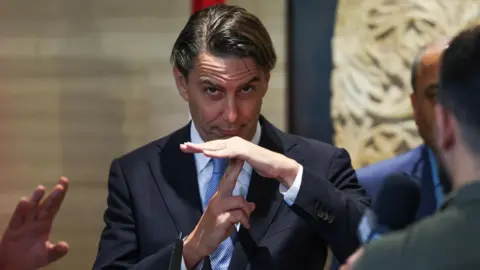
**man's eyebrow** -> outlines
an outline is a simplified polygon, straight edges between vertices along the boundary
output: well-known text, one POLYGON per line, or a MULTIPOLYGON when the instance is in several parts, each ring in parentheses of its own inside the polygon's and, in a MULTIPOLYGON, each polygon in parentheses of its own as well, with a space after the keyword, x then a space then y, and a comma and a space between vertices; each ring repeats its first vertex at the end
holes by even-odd
POLYGON ((432 84, 428 85, 428 87, 424 90, 426 91, 430 91, 438 89, 439 85, 438 83, 436 83, 432 84))
POLYGON ((254 76, 254 77, 247 81, 245 84, 250 84, 255 82, 259 82, 260 80, 259 76, 254 76))
MULTIPOLYGON (((199 78, 199 83, 201 84, 205 84, 216 87, 220 88, 221 86, 214 80, 208 77, 204 76, 199 78)), ((258 76, 254 76, 245 82, 240 85, 239 88, 241 88, 260 81, 260 77, 258 76)))
POLYGON ((207 77, 200 77, 199 80, 201 84, 208 84, 214 86, 218 85, 217 84, 215 81, 207 77))
POLYGON ((261 79, 257 76, 255 76, 253 77, 244 83, 241 84, 241 87, 243 87, 253 83, 261 81, 259 80, 261 79))

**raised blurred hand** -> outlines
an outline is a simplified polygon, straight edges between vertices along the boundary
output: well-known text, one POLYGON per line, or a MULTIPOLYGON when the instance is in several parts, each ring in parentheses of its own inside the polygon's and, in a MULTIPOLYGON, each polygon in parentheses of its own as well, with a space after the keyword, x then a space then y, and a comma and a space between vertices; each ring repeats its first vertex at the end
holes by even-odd
POLYGON ((5 270, 32 270, 41 268, 61 258, 67 254, 69 248, 67 243, 62 241, 57 243, 50 242, 50 234, 52 227, 53 220, 58 212, 65 197, 68 187, 68 179, 62 176, 58 183, 50 194, 42 201, 46 191, 44 186, 38 186, 34 191, 30 198, 23 197, 18 203, 5 232, 0 242, 0 269, 5 270))

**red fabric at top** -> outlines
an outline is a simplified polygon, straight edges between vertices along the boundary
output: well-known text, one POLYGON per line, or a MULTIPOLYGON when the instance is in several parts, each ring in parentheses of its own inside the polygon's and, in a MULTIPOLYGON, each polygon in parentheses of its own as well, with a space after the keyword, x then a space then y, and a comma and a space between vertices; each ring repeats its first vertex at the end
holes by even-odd
POLYGON ((224 4, 225 2, 225 0, 192 0, 192 14, 196 12, 197 11, 209 6, 217 4, 224 4))

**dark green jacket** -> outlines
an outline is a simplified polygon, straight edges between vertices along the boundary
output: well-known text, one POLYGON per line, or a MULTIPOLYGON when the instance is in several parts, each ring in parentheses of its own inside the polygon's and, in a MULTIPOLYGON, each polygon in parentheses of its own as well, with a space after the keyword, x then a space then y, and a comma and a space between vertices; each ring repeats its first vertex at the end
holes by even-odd
POLYGON ((394 270, 436 270, 457 269, 461 270, 472 269, 480 269, 480 181, 462 187, 449 196, 439 211, 433 216, 415 224, 402 232, 393 233, 380 240, 371 243, 365 247, 365 252, 356 265, 355 270, 373 270, 377 269, 394 270))

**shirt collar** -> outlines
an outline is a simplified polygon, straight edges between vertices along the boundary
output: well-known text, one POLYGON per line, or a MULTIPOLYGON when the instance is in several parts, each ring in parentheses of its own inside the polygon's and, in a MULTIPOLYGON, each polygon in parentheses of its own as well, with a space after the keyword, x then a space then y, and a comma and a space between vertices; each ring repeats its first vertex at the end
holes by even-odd
MULTIPOLYGON (((196 166, 197 174, 201 172, 207 165, 211 158, 210 157, 206 157, 203 153, 195 153, 194 155, 196 166)), ((197 144, 204 143, 204 141, 199 134, 197 128, 196 130, 195 124, 192 119, 192 121, 190 127, 190 134, 191 142, 197 144)), ((262 132, 260 123, 258 121, 257 124, 256 131, 251 141, 253 143, 257 145, 259 144, 261 136, 261 132, 262 132)), ((247 172, 247 173, 251 173, 252 169, 251 165, 246 162, 245 161, 243 168, 241 168, 247 172)))

